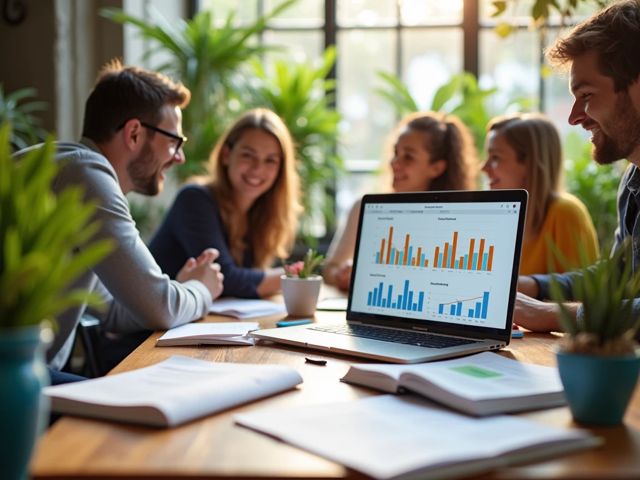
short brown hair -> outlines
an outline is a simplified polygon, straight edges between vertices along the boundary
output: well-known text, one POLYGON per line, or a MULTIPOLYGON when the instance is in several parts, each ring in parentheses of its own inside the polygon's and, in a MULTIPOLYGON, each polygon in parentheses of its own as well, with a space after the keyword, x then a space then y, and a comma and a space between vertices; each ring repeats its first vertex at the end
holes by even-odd
POLYGON ((165 75, 135 67, 124 67, 119 60, 115 59, 106 64, 100 71, 95 85, 85 104, 84 122, 82 135, 96 142, 102 142, 110 140, 119 127, 133 117, 154 125, 160 122, 161 109, 166 105, 177 106, 183 108, 189 103, 191 94, 183 84, 174 82, 165 75))
POLYGON ((614 3, 577 26, 565 37, 558 40, 547 50, 546 55, 551 64, 562 66, 569 64, 577 57, 592 51, 597 52, 599 69, 602 74, 613 79, 616 91, 625 90, 640 77, 640 63, 638 59, 640 44, 640 0, 622 0, 614 3))

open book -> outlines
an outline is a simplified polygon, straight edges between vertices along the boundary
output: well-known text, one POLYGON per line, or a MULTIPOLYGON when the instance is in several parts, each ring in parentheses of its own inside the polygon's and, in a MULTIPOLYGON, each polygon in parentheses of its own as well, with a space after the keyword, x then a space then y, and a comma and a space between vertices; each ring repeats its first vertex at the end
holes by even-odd
POLYGON ((247 336, 248 332, 259 328, 259 324, 255 322, 226 322, 224 323, 190 323, 169 330, 156 340, 156 346, 204 345, 254 345, 254 339, 247 336))
POLYGON ((296 369, 280 365, 262 365, 217 363, 180 356, 173 356, 157 364, 132 371, 84 381, 48 387, 43 391, 51 400, 52 410, 59 413, 100 418, 160 427, 170 427, 232 407, 293 388, 303 381, 296 369))
POLYGON ((235 421, 241 425, 269 435, 378 479, 385 479, 409 476, 421 478, 447 478, 473 475, 520 462, 533 461, 597 445, 601 442, 584 430, 554 428, 513 416, 498 416, 475 418, 436 408, 414 396, 396 397, 389 394, 347 402, 261 410, 234 415, 235 421))
POLYGON ((387 392, 395 393, 404 389, 417 393, 452 408, 475 415, 486 415, 504 412, 512 412, 557 406, 565 403, 563 388, 556 368, 547 367, 522 363, 488 351, 470 356, 449 360, 413 365, 359 364, 352 366, 341 381, 367 386, 387 392))
POLYGON ((209 312, 215 314, 230 316, 241 319, 252 318, 277 314, 282 314, 286 313, 286 309, 284 305, 266 300, 256 299, 241 299, 228 297, 226 298, 216 299, 211 306, 209 312))

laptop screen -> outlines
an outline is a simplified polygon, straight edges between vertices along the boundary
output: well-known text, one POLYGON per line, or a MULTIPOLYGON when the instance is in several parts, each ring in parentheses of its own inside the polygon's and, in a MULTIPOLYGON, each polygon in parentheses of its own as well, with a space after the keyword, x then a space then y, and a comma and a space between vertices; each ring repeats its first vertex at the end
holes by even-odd
POLYGON ((453 334, 480 332, 509 333, 518 270, 526 204, 526 191, 491 191, 487 192, 430 192, 406 194, 369 195, 363 197, 349 304, 349 319, 370 320, 375 323, 384 324, 392 320, 453 334))

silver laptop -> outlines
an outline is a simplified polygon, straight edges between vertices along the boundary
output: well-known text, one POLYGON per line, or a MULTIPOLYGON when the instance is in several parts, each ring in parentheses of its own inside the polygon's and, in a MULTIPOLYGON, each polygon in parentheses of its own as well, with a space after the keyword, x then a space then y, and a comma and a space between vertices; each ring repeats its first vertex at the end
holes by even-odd
POLYGON ((510 340, 527 198, 525 190, 498 190, 470 192, 430 192, 365 195, 362 201, 346 320, 338 324, 318 324, 253 331, 251 335, 259 339, 397 363, 416 363, 503 348, 510 340))

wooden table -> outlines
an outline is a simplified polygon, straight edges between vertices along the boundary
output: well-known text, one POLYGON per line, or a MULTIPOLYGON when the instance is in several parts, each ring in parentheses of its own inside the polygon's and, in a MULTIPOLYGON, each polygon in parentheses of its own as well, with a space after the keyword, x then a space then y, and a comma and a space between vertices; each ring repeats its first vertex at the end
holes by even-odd
MULTIPOLYGON (((250 347, 154 347, 155 340, 160 334, 156 332, 113 371, 120 372, 153 364, 175 353, 213 361, 225 362, 286 364, 297 368, 304 378, 304 383, 294 390, 172 429, 163 430, 69 417, 62 418, 41 438, 32 463, 32 475, 36 478, 163 478, 186 477, 190 479, 219 478, 302 478, 306 479, 363 478, 359 473, 250 430, 234 425, 232 415, 238 412, 265 408, 341 401, 378 394, 373 390, 352 386, 339 382, 351 363, 363 361, 352 357, 336 356, 266 343, 250 347), (305 363, 305 356, 327 359, 326 367, 305 363)), ((505 479, 557 478, 570 479, 640 479, 640 387, 636 392, 626 416, 624 426, 591 429, 606 440, 603 447, 536 464, 504 469, 482 478, 505 479)), ((556 340, 553 335, 527 333, 523 340, 515 340, 501 354, 523 361, 546 365, 555 365, 554 347, 556 340)), ((574 426, 568 408, 556 408, 524 415, 542 422, 560 426, 574 426)), ((318 312, 315 317, 320 323, 343 318, 344 313, 318 312)), ((272 327, 278 318, 271 317, 261 320, 262 327, 272 327)), ((229 321, 226 317, 209 316, 208 321, 229 321)))

